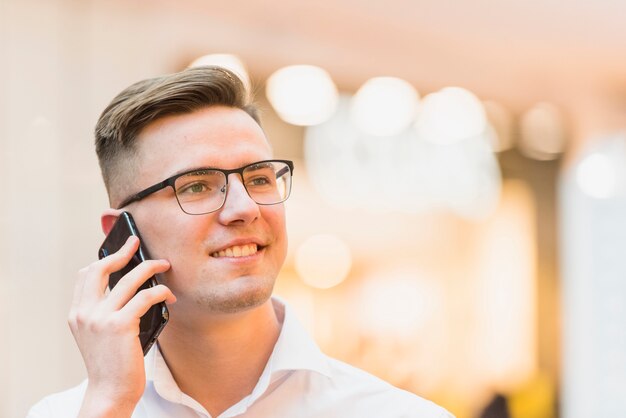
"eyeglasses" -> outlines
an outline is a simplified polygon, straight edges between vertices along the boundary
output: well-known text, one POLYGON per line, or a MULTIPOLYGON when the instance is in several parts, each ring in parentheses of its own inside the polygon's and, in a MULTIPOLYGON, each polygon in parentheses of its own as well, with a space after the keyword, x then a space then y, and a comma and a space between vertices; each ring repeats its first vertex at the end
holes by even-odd
POLYGON ((119 205, 118 209, 140 200, 160 190, 170 186, 174 189, 176 198, 182 211, 191 215, 198 215, 210 213, 219 210, 224 204, 227 192, 229 175, 235 173, 240 175, 243 184, 248 194, 258 205, 272 205, 284 202, 290 195, 294 165, 292 161, 284 160, 264 160, 231 170, 225 170, 214 168, 204 168, 192 170, 175 175, 163 181, 145 189, 127 198, 119 205))

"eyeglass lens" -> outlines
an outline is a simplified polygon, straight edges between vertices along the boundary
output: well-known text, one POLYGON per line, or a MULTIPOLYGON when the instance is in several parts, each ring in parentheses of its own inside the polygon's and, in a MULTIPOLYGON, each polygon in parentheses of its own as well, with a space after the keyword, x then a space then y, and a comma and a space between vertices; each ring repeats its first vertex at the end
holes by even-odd
MULTIPOLYGON (((177 178, 174 185, 177 199, 184 212, 191 214, 201 214, 218 210, 225 201, 227 178, 223 172, 216 170, 201 170, 186 174, 177 178)), ((285 163, 273 161, 250 165, 244 169, 242 181, 249 195, 256 203, 267 205, 283 202, 289 195, 291 183, 291 173, 289 168, 285 163)))

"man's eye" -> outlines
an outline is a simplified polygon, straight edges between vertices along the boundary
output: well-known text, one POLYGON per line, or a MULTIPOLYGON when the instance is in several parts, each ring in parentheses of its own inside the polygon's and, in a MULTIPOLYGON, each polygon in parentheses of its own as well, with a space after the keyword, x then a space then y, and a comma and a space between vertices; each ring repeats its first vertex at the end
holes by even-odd
POLYGON ((178 193, 181 194, 196 194, 206 192, 210 190, 210 189, 206 184, 200 183, 193 183, 188 185, 187 185, 179 189, 178 193))
POLYGON ((256 177, 247 182, 249 186, 262 186, 271 184, 271 181, 266 177, 256 177))
POLYGON ((189 190, 194 193, 199 193, 205 190, 205 186, 200 184, 195 184, 191 186, 190 186, 189 190))

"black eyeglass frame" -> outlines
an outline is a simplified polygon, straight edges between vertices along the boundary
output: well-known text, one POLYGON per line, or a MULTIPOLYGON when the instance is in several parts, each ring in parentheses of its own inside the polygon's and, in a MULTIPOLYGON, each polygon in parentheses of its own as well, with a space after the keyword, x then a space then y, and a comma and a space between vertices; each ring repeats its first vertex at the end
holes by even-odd
MULTIPOLYGON (((214 212, 219 210, 225 204, 225 197, 219 207, 211 211, 198 214, 193 214, 185 211, 180 202, 176 193, 175 183, 178 178, 189 174, 201 171, 217 171, 223 173, 226 180, 225 187, 228 188, 228 179, 229 175, 235 173, 240 175, 243 180, 243 173, 247 168, 264 163, 272 163, 277 162, 286 164, 291 176, 293 176, 294 164, 292 160, 281 160, 273 159, 259 161, 234 169, 228 170, 210 167, 192 169, 172 176, 139 192, 132 195, 127 198, 119 205, 117 209, 121 209, 130 204, 141 200, 148 196, 169 186, 173 188, 178 205, 183 212, 192 215, 200 215, 214 212)), ((287 194, 281 201, 273 203, 263 203, 255 202, 261 205, 272 205, 281 203, 287 200, 291 192, 291 183, 287 194)), ((285 174, 282 170, 276 173, 278 178, 285 174)), ((243 185, 249 196, 254 199, 249 193, 248 189, 243 185)))

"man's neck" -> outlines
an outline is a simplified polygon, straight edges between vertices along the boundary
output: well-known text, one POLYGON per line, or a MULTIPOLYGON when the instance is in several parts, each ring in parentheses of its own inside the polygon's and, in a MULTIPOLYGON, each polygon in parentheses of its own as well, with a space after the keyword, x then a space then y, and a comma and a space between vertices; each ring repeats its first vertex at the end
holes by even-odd
POLYGON ((240 313, 217 316, 206 321, 196 321, 179 323, 172 319, 159 338, 159 345, 164 358, 179 388, 198 402, 214 417, 218 415, 252 392, 267 363, 280 333, 281 324, 275 313, 271 300, 267 300, 262 306, 240 313))

